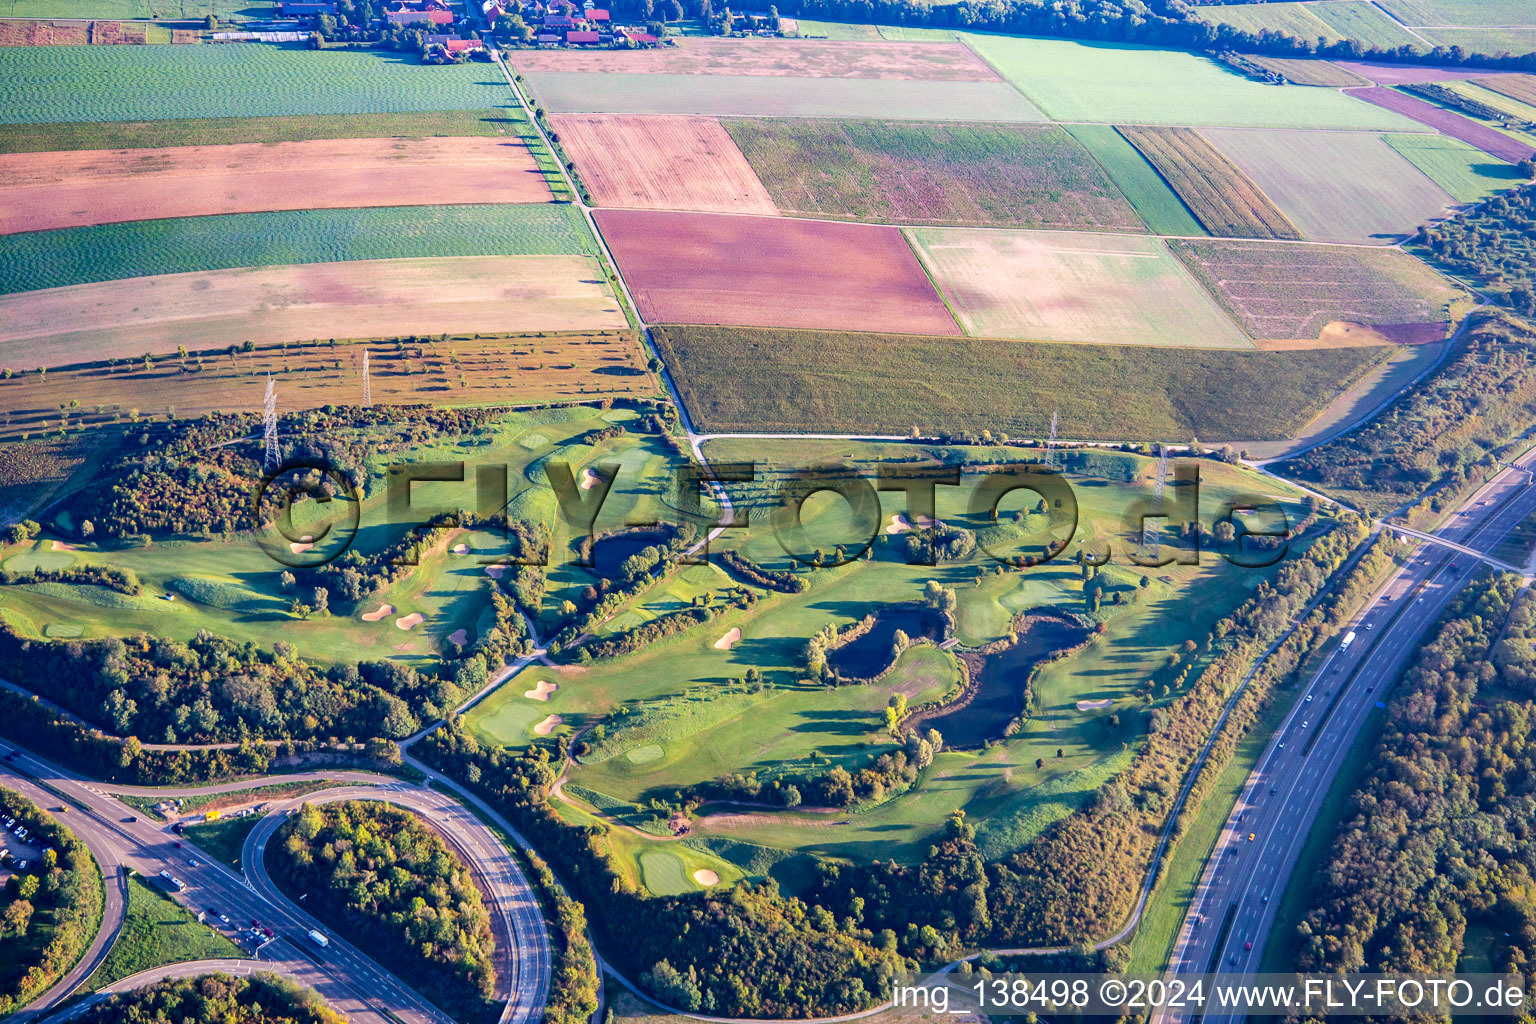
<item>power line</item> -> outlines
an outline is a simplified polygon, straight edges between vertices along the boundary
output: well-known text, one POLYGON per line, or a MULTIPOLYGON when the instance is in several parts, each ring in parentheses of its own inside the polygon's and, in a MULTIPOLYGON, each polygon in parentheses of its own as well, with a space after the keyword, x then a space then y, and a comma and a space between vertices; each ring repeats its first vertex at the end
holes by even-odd
POLYGON ((264 470, 269 472, 277 468, 281 461, 278 443, 275 383, 269 372, 263 402, 264 449, 263 464, 264 470))

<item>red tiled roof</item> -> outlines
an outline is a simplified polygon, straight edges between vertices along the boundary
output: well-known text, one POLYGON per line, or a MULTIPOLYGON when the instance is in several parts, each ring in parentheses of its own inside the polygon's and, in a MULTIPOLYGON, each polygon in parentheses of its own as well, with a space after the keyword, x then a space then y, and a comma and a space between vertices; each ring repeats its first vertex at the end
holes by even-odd
POLYGON ((595 22, 610 20, 610 11, 603 9, 598 9, 594 8, 586 11, 584 15, 587 20, 595 22))
POLYGON ((478 49, 483 47, 482 41, 475 39, 450 39, 444 44, 450 52, 460 52, 473 49, 478 49))
POLYGON ((571 44, 577 44, 596 43, 600 40, 598 33, 594 31, 580 31, 574 30, 566 33, 566 41, 571 44))

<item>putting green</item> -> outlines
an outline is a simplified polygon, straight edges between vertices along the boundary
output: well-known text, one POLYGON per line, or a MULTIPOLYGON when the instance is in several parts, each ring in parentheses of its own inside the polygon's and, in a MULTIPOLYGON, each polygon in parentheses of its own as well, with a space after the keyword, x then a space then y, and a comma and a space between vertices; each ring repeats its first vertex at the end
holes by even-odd
POLYGON ((44 627, 43 633, 46 637, 64 639, 81 637, 84 632, 84 627, 74 623, 50 623, 44 627))
POLYGON ((502 745, 520 745, 528 741, 533 724, 543 719, 548 713, 547 706, 543 702, 508 701, 486 716, 473 719, 474 730, 483 738, 502 745))
POLYGON ((18 553, 5 560, 2 567, 6 570, 19 573, 41 569, 47 571, 63 569, 73 565, 75 557, 67 551, 53 550, 42 546, 45 542, 39 542, 32 550, 18 553))
POLYGON ((697 886, 688 878, 686 868, 681 858, 671 852, 645 851, 639 857, 643 881, 646 888, 656 896, 678 895, 696 890, 697 886))
POLYGON ((517 443, 522 447, 530 451, 538 450, 549 445, 551 441, 545 435, 534 432, 525 435, 518 439, 517 443))
POLYGON ((628 750, 625 754, 627 760, 635 764, 645 764, 658 760, 664 756, 664 748, 659 744, 649 744, 628 750))

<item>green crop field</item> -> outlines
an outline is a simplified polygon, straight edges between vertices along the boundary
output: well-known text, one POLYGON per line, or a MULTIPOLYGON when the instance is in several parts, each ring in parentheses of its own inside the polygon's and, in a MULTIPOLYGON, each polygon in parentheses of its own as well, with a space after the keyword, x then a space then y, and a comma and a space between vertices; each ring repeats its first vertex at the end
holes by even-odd
POLYGON ((1532 25, 1533 21, 1530 5, 1526 0, 1381 0, 1381 6, 1402 23, 1413 27, 1424 26, 1507 26, 1532 25))
POLYGON ((119 46, 68 47, 64 46, 0 47, 0 80, 6 81, 6 102, 0 112, 0 123, 134 121, 172 118, 209 118, 499 108, 511 103, 509 89, 494 66, 476 63, 431 68, 401 54, 342 50, 316 51, 267 45, 175 46, 171 47, 119 46))
POLYGON ((1315 13, 1324 4, 1292 2, 1276 2, 1257 4, 1216 4, 1199 6, 1194 9, 1200 19, 1214 25, 1226 25, 1238 30, 1257 35, 1266 30, 1279 31, 1310 41, 1324 36, 1331 42, 1338 41, 1342 36, 1315 13))
POLYGON ((794 121, 733 118, 723 122, 781 212, 867 221, 978 225, 1002 225, 1136 231, 1141 223, 1129 204, 1093 157, 1065 131, 1055 126, 828 120, 794 121))
POLYGON ((967 334, 983 337, 1110 344, 1245 349, 1249 342, 1158 239, 1130 235, 931 228, 912 228, 909 233, 919 256, 967 334))
POLYGON ((1309 9, 1339 37, 1357 41, 1368 47, 1378 47, 1388 50, 1404 46, 1423 48, 1422 41, 1386 16, 1376 4, 1362 0, 1328 0, 1322 3, 1308 4, 1309 9))
POLYGON ((1460 203, 1472 203, 1480 201, 1496 192, 1514 187, 1523 181, 1516 168, 1474 149, 1461 141, 1444 136, 1390 134, 1384 137, 1388 144, 1460 203))
POLYGON ((274 212, 146 221, 0 236, 0 294, 133 277, 245 267, 430 256, 595 254, 595 245, 576 207, 562 204, 509 204, 476 206, 402 207, 274 212))
POLYGON ((1259 241, 1215 240, 1173 240, 1168 244, 1255 340, 1315 338, 1331 320, 1378 324, 1449 321, 1451 304, 1469 300, 1468 294, 1419 260, 1395 248, 1375 249, 1321 245, 1299 246, 1259 241))
POLYGON ((1044 115, 1014 89, 1001 82, 931 82, 896 80, 711 75, 705 80, 696 75, 557 72, 524 74, 535 101, 554 113, 686 114, 716 116, 881 118, 915 120, 1027 122, 1048 120, 1044 115))
POLYGON ((1221 438, 1256 439, 1288 437, 1336 395, 1391 352, 1383 347, 1304 352, 1270 352, 1024 343, 966 339, 690 326, 657 328, 656 339, 692 414, 706 430, 803 430, 809 421, 820 429, 853 432, 905 433, 915 425, 925 432, 999 430, 1025 436, 1045 436, 1053 409, 1059 410, 1062 437, 1221 438), (902 372, 889 371, 897 358, 902 372))
POLYGON ((270 0, 83 0, 0 0, 0 18, 51 19, 94 19, 117 20, 156 19, 172 21, 189 20, 202 21, 211 13, 222 21, 272 17, 275 4, 270 0))
POLYGON ((364 114, 235 118, 192 118, 152 121, 60 122, 17 125, 0 134, 0 153, 93 149, 126 149, 350 138, 460 136, 492 136, 515 133, 528 122, 518 109, 497 111, 462 110, 364 114))
POLYGON ((1396 130, 1413 131, 1417 126, 1412 121, 1339 92, 1313 88, 1273 86, 1249 79, 1201 55, 1136 46, 966 33, 963 39, 1055 120, 1121 124, 1206 125, 1396 130))
POLYGON ((1426 220, 1440 216, 1456 201, 1376 133, 1330 132, 1274 132, 1228 129, 1203 129, 1202 134, 1238 165, 1309 239, 1318 241, 1391 243, 1415 232, 1426 220))
POLYGON ((1069 133, 1087 148, 1129 200, 1137 213, 1154 234, 1178 236, 1201 235, 1206 233, 1190 210, 1146 158, 1113 127, 1108 125, 1073 124, 1064 126, 1069 133))
POLYGON ((1504 54, 1523 55, 1536 51, 1536 27, 1482 28, 1453 28, 1439 27, 1415 29, 1418 33, 1438 45, 1449 46, 1460 46, 1469 51, 1494 55, 1504 54))

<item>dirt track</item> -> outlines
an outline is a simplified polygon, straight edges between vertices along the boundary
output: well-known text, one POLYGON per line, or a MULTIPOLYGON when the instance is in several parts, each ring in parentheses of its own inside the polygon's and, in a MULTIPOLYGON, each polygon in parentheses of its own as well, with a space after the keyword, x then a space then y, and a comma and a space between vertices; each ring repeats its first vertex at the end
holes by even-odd
POLYGON ((158 218, 301 209, 482 203, 534 203, 550 201, 552 195, 527 148, 519 141, 485 137, 349 139, 144 149, 0 154, 0 234, 158 218))

